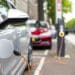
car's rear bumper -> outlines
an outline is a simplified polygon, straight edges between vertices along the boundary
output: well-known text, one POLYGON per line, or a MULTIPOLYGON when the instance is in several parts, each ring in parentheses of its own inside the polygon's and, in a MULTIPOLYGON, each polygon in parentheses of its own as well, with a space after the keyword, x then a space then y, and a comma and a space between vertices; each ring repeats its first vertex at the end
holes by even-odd
POLYGON ((50 37, 46 37, 48 38, 40 38, 36 39, 35 37, 36 41, 32 41, 32 37, 31 40, 31 45, 34 46, 51 46, 52 44, 52 38, 50 37))
POLYGON ((50 41, 42 41, 44 42, 35 43, 37 42, 33 43, 32 42, 32 46, 50 46, 51 45, 50 41))

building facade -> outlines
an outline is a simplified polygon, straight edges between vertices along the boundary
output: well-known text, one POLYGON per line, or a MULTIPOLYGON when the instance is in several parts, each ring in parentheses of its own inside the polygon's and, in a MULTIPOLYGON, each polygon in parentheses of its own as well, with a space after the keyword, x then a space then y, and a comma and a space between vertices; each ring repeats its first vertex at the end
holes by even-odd
POLYGON ((30 18, 34 19, 38 19, 38 5, 37 0, 12 0, 12 1, 17 8, 29 14, 30 18))

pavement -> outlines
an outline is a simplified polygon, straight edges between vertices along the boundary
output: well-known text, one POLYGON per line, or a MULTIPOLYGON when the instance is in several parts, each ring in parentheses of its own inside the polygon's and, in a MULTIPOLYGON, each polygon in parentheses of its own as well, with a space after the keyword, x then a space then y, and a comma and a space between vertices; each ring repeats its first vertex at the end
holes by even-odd
POLYGON ((75 44, 73 43, 75 39, 74 40, 75 36, 74 34, 69 34, 64 38, 66 39, 65 43, 66 43, 65 53, 65 57, 61 57, 63 58, 59 57, 61 58, 57 57, 56 54, 56 46, 57 48, 56 43, 53 43, 53 46, 52 51, 51 49, 45 57, 43 65, 39 72, 40 73, 35 75, 75 75, 75 44))
POLYGON ((74 43, 75 39, 75 34, 71 33, 70 33, 64 38, 67 40, 74 45, 75 45, 75 41, 74 43))

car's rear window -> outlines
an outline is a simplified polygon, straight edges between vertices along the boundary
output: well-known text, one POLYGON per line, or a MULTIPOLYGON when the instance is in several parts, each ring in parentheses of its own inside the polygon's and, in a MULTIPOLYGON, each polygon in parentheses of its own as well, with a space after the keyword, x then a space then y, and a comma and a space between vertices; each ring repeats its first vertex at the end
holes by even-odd
POLYGON ((41 26, 41 27, 46 28, 47 28, 47 27, 46 23, 42 22, 40 22, 41 26))
MULTIPOLYGON (((28 27, 36 27, 36 23, 26 23, 28 27)), ((47 27, 46 23, 42 22, 40 22, 40 27, 44 28, 48 28, 47 27)))
POLYGON ((26 25, 30 26, 28 27, 36 27, 35 23, 30 23, 26 25))

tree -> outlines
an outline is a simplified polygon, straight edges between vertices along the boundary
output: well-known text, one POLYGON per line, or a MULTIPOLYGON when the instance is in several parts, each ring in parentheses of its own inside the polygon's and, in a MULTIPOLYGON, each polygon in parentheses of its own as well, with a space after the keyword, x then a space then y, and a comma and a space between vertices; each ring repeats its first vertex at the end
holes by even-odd
POLYGON ((66 23, 65 27, 68 28, 75 28, 75 18, 72 19, 68 22, 66 23))
POLYGON ((44 0, 37 0, 38 4, 38 19, 40 20, 44 20, 44 16, 43 5, 44 0))
POLYGON ((7 5, 7 4, 6 0, 0 0, 0 4, 6 7, 7 5))
MULTIPOLYGON (((52 23, 55 24, 55 17, 56 17, 55 13, 56 15, 55 4, 56 6, 55 1, 57 0, 47 0, 48 4, 47 5, 47 9, 48 13, 47 11, 48 17, 52 19, 52 23)), ((66 13, 71 11, 71 2, 68 0, 62 0, 62 13, 66 13)))

